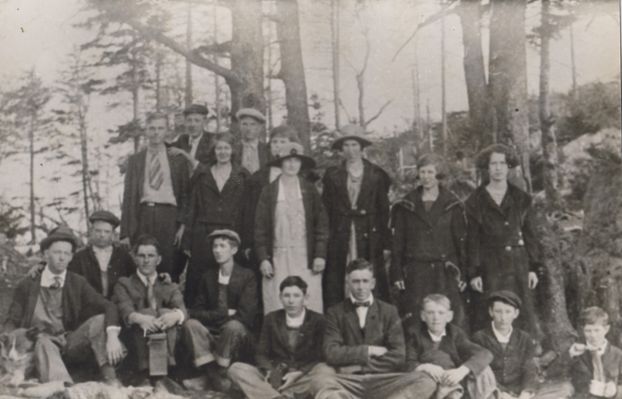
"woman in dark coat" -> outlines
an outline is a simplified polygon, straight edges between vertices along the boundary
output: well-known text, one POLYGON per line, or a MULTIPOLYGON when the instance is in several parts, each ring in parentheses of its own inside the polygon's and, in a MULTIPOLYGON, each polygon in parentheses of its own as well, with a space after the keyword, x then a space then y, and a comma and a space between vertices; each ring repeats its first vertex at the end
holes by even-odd
POLYGON ((340 165, 328 168, 323 178, 323 201, 328 213, 330 230, 326 271, 324 277, 324 299, 326 308, 341 302, 348 295, 345 291, 345 267, 349 261, 359 258, 364 258, 375 265, 376 295, 385 300, 389 299, 388 279, 385 269, 385 260, 390 256, 391 236, 388 226, 389 216, 389 206, 388 193, 391 182, 389 177, 384 170, 363 158, 363 149, 372 143, 363 137, 364 131, 360 126, 348 125, 341 129, 342 136, 333 142, 333 149, 341 151, 345 161, 340 165))
MULTIPOLYGON (((541 336, 535 311, 532 292, 538 283, 537 272, 541 270, 542 250, 533 221, 531 197, 524 191, 508 182, 508 171, 518 165, 518 158, 508 146, 495 144, 483 150, 478 156, 477 167, 489 176, 485 182, 473 192, 466 202, 466 209, 468 220, 467 252, 468 256, 468 271, 471 287, 476 293, 485 294, 500 290, 510 290, 519 296, 523 304, 518 320, 518 326, 531 333, 532 337, 540 340, 541 336)), ((486 306, 484 298, 476 298, 473 310, 475 331, 484 327, 488 321, 486 306)))
POLYGON ((438 293, 446 295, 450 300, 454 315, 453 322, 463 328, 465 323, 463 300, 459 292, 466 284, 463 270, 465 262, 466 223, 463 204, 454 194, 438 183, 446 175, 442 158, 433 154, 427 154, 418 159, 417 168, 421 185, 395 204, 392 211, 393 232, 394 236, 391 269, 391 282, 402 292, 402 311, 404 315, 409 313, 414 316, 414 321, 418 322, 423 298, 429 294, 438 293))
POLYGON ((213 231, 219 229, 229 229, 239 232, 241 227, 243 196, 245 189, 245 183, 249 174, 246 170, 232 162, 235 145, 234 138, 229 132, 217 135, 213 148, 215 163, 209 165, 201 163, 197 165, 191 178, 191 186, 190 205, 185 227, 190 230, 185 243, 185 248, 190 250, 191 256, 187 272, 184 298, 187 306, 192 307, 197 294, 196 290, 203 274, 208 268, 217 267, 206 238, 213 231))

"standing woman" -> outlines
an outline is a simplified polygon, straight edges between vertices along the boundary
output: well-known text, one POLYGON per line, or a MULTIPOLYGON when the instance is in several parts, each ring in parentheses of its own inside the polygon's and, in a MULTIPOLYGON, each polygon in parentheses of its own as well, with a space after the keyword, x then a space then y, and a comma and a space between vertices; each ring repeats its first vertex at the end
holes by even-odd
POLYGON ((316 165, 313 159, 303 154, 303 148, 300 144, 291 142, 282 146, 278 158, 271 163, 281 167, 282 172, 279 178, 263 188, 256 210, 255 237, 255 246, 262 276, 262 293, 264 314, 280 309, 282 305, 279 299, 279 285, 284 278, 291 275, 298 275, 308 283, 308 308, 323 314, 322 285, 322 272, 325 267, 326 248, 328 237, 327 217, 319 195, 314 185, 298 175, 300 171, 311 169, 316 165))
POLYGON ((324 299, 327 308, 342 301, 349 294, 345 292, 345 267, 352 259, 363 258, 371 262, 375 267, 376 289, 375 295, 384 300, 389 300, 389 290, 387 274, 384 266, 390 255, 391 243, 391 235, 388 227, 389 215, 389 206, 388 193, 391 182, 389 176, 383 169, 363 158, 363 149, 372 143, 364 137, 364 129, 357 125, 347 125, 340 130, 341 136, 333 142, 332 149, 340 151, 345 161, 340 165, 328 168, 323 178, 323 201, 328 213, 330 229, 327 264, 327 268, 324 278, 324 299))
POLYGON ((391 268, 391 280, 396 288, 403 291, 402 314, 412 313, 414 322, 418 322, 423 298, 429 294, 438 293, 445 295, 450 299, 454 315, 453 322, 464 328, 465 319, 463 301, 460 294, 460 288, 466 284, 463 269, 465 262, 466 223, 463 204, 454 194, 440 184, 439 180, 446 176, 445 160, 434 154, 424 154, 417 162, 418 175, 421 184, 394 205, 392 216, 394 234, 391 268))
MULTIPOLYGON (((541 268, 542 254, 541 245, 537 237, 532 212, 532 201, 530 195, 508 182, 508 171, 519 164, 517 157, 508 145, 494 144, 481 151, 477 159, 477 167, 487 175, 483 184, 474 191, 466 202, 468 225, 467 249, 470 284, 474 291, 484 294, 500 290, 510 290, 519 296, 523 304, 518 320, 519 326, 532 334, 532 337, 539 340, 541 335, 537 321, 532 294, 538 283, 537 271, 541 268)), ((485 302, 483 299, 477 309, 473 309, 473 316, 487 315, 485 302)), ((480 319, 475 321, 477 329, 485 326, 486 321, 480 319)))
POLYGON ((214 142, 213 153, 214 162, 210 165, 202 163, 197 165, 191 178, 191 184, 190 207, 184 228, 188 227, 191 231, 186 236, 185 248, 190 250, 191 256, 187 272, 184 295, 187 306, 192 307, 197 294, 196 289, 203 273, 209 268, 218 268, 207 242, 207 236, 216 229, 228 229, 240 232, 243 195, 248 172, 242 167, 231 161, 237 155, 233 152, 235 147, 234 136, 229 133, 217 134, 214 142))

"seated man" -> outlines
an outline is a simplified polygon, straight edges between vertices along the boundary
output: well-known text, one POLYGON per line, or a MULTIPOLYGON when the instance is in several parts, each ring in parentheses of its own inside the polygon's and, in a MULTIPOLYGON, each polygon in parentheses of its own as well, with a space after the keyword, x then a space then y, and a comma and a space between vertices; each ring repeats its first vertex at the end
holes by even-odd
POLYGON ((355 259, 346 267, 346 281, 351 295, 343 302, 334 306, 328 310, 326 318, 327 322, 323 344, 324 356, 328 365, 322 364, 315 371, 311 384, 311 390, 316 399, 367 398, 393 399, 402 398, 426 398, 432 395, 436 387, 433 381, 426 375, 419 372, 403 373, 405 357, 405 346, 401 320, 396 307, 373 297, 372 293, 375 283, 373 272, 373 265, 364 259, 355 259))
POLYGON ((166 332, 168 355, 168 366, 176 366, 175 352, 182 334, 185 339, 185 345, 194 363, 198 367, 208 362, 210 340, 205 334, 201 334, 202 326, 194 320, 188 320, 182 294, 177 285, 169 281, 165 281, 158 276, 157 267, 162 260, 158 241, 153 236, 143 235, 137 239, 134 250, 137 267, 137 272, 129 277, 122 277, 114 287, 113 300, 119 308, 119 312, 125 325, 128 329, 130 351, 136 363, 135 367, 141 385, 148 383, 149 357, 148 339, 150 334, 166 332))
MULTIPOLYGON (((412 328, 409 332, 407 347, 407 370, 424 372, 433 380, 437 387, 436 398, 461 398, 465 389, 461 384, 468 375, 479 377, 492 360, 492 355, 489 351, 470 341, 466 334, 457 326, 449 324, 453 317, 450 301, 446 296, 439 294, 430 294, 423 298, 422 305, 421 318, 423 323, 417 326, 414 322, 412 328)), ((494 384, 486 384, 487 379, 483 378, 474 384, 469 384, 468 389, 471 398, 488 398, 495 390, 494 384)), ((485 374, 481 377, 491 376, 485 374)))
POLYGON ((240 238, 234 231, 226 229, 213 231, 207 238, 211 244, 214 257, 219 266, 219 270, 211 269, 204 273, 198 289, 198 294, 194 304, 190 310, 190 316, 201 322, 206 328, 212 342, 212 352, 209 358, 210 363, 215 359, 215 363, 208 368, 208 373, 216 390, 226 390, 226 370, 231 363, 250 351, 252 340, 251 332, 256 315, 259 298, 257 294, 257 283, 253 272, 238 265, 234 261, 234 256, 237 252, 240 245, 240 238))
POLYGON ((264 320, 256 357, 258 367, 243 363, 235 363, 229 368, 228 373, 233 382, 239 386, 247 398, 277 398, 308 395, 312 376, 322 358, 321 349, 325 327, 325 321, 322 315, 306 308, 307 285, 303 279, 298 276, 288 276, 280 284, 280 298, 283 308, 267 315, 264 320))
POLYGON ((94 357, 104 381, 114 385, 118 384, 114 367, 124 356, 124 349, 118 337, 120 329, 118 312, 115 306, 94 290, 84 278, 67 270, 77 244, 77 240, 69 228, 59 227, 49 234, 40 244, 46 264, 42 272, 35 277, 28 276, 19 282, 16 288, 5 326, 6 331, 16 328, 33 328, 38 331, 34 349, 35 367, 41 382, 60 381, 70 384, 74 383, 64 363, 82 363, 94 357))
POLYGON ((110 212, 102 210, 93 213, 89 219, 91 225, 89 245, 77 251, 69 264, 69 271, 82 275, 100 294, 109 299, 112 295, 113 288, 120 277, 128 277, 135 273, 136 267, 130 253, 123 246, 113 245, 114 231, 120 224, 119 219, 110 212))
POLYGON ((620 397, 622 389, 622 350, 609 342, 605 336, 610 330, 609 316, 604 310, 598 307, 588 307, 581 313, 581 322, 585 343, 574 343, 570 348, 568 354, 571 358, 570 362, 571 366, 570 371, 571 380, 576 392, 575 398, 609 398, 620 397))

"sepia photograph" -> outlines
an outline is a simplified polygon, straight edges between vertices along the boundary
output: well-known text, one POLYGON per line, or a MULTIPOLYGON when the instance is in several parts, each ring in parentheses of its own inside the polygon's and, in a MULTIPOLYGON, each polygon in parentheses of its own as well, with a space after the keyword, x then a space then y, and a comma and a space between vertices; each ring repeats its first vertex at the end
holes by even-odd
POLYGON ((617 0, 0 0, 0 325, 0 399, 622 399, 622 259, 621 2, 617 0))

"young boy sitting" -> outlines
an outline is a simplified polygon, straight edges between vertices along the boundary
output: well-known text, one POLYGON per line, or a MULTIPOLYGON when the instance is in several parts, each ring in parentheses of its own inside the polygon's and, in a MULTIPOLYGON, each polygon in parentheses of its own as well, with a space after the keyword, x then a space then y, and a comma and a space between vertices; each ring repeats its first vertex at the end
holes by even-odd
POLYGON ((617 397, 622 388, 618 385, 621 381, 622 369, 622 350, 608 342, 606 336, 610 327, 608 314, 602 309, 598 307, 588 307, 581 313, 581 321, 585 343, 574 343, 570 348, 568 353, 571 359, 571 380, 577 393, 576 398, 610 398, 617 397))
MULTIPOLYGON (((481 372, 492 362, 492 355, 489 351, 470 341, 465 332, 455 325, 449 324, 452 320, 453 316, 449 299, 445 296, 440 294, 431 294, 424 298, 422 304, 421 318, 423 322, 418 327, 414 322, 409 334, 407 348, 407 371, 420 371, 428 374, 437 384, 436 398, 447 398, 456 399, 462 397, 464 390, 462 383, 469 374, 479 378, 481 372)), ((468 388, 472 398, 484 398, 488 396, 481 392, 488 392, 488 386, 482 382, 468 388)))

